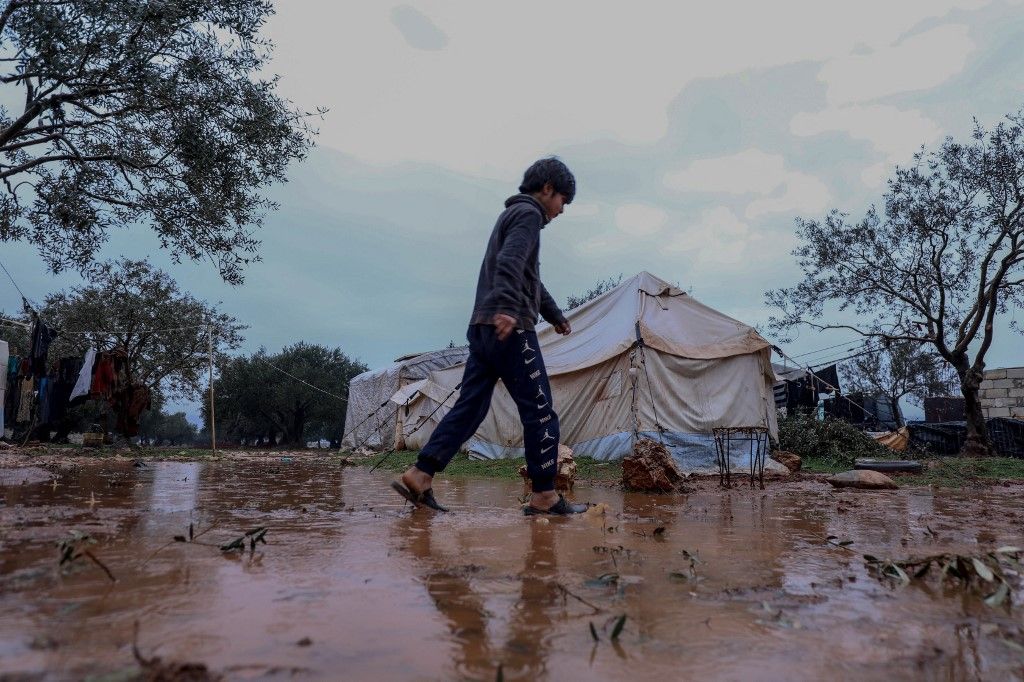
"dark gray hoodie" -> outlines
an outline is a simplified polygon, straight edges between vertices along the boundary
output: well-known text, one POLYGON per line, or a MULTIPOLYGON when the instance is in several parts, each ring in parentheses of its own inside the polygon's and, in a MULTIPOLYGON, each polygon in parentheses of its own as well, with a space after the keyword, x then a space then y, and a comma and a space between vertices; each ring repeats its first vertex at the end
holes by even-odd
POLYGON ((517 328, 533 331, 539 315, 553 325, 564 323, 565 317, 541 281, 539 270, 540 233, 548 221, 540 203, 530 195, 520 194, 509 198, 493 229, 480 270, 471 324, 491 324, 495 314, 502 313, 517 318, 517 328))

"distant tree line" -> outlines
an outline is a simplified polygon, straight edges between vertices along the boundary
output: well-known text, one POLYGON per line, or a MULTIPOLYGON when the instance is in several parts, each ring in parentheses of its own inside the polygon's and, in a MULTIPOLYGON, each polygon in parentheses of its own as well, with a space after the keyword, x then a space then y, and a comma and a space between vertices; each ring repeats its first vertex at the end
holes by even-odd
MULTIPOLYGON (((368 369, 366 365, 349 357, 339 349, 331 349, 322 345, 299 342, 271 354, 264 347, 252 355, 234 356, 223 361, 214 384, 217 440, 245 445, 281 445, 304 446, 307 441, 326 439, 335 447, 340 447, 346 415, 349 380, 368 369)), ((203 407, 204 432, 208 433, 210 422, 209 403, 203 407)))

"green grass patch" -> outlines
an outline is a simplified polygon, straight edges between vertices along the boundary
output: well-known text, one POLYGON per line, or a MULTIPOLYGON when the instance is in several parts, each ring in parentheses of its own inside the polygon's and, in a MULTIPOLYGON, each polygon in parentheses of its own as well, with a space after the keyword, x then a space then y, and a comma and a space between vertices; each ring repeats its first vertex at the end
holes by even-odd
POLYGON ((811 457, 801 457, 802 463, 801 470, 811 473, 821 473, 834 474, 852 469, 852 463, 849 465, 831 458, 811 457))
MULTIPOLYGON (((940 457, 940 458, 920 458, 926 469, 920 474, 886 473, 903 486, 930 486, 955 489, 987 484, 1002 480, 1012 480, 1024 482, 1024 459, 999 457, 989 458, 940 457)), ((812 473, 834 474, 853 468, 835 460, 813 457, 803 459, 803 470, 812 473)), ((890 452, 889 459, 915 459, 911 454, 890 452)))
POLYGON ((902 485, 929 485, 946 488, 960 488, 1002 480, 1024 481, 1024 459, 1000 457, 983 458, 945 457, 925 461, 927 467, 921 474, 907 475, 900 475, 897 480, 902 485))
MULTIPOLYGON (((471 459, 464 453, 458 453, 445 469, 444 475, 451 477, 474 477, 519 480, 519 469, 525 462, 525 458, 517 458, 490 460, 471 459)), ((582 457, 577 459, 577 480, 618 480, 621 476, 621 466, 619 462, 604 462, 582 457)), ((380 469, 398 472, 403 471, 414 463, 418 455, 418 451, 401 451, 390 454, 380 469)), ((372 458, 367 458, 363 463, 376 462, 382 455, 378 455, 372 458)))

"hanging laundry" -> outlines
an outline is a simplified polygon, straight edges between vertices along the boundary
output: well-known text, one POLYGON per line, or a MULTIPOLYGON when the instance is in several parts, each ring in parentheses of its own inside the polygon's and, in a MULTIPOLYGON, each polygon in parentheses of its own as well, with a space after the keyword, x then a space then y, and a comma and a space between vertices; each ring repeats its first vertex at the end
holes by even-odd
POLYGON ((7 342, 0 340, 0 367, 5 373, 0 381, 0 438, 4 437, 5 421, 4 415, 6 402, 7 372, 9 357, 9 346, 7 342))
POLYGON ((53 383, 50 377, 44 377, 39 380, 38 389, 38 409, 37 414, 39 424, 44 425, 50 423, 50 401, 53 383))
POLYGON ((113 405, 118 416, 117 425, 118 430, 126 436, 132 437, 138 435, 140 415, 143 411, 151 408, 151 393, 148 387, 140 384, 135 384, 118 393, 117 403, 113 405))
POLYGON ((84 358, 81 368, 69 397, 69 401, 75 401, 77 397, 88 396, 93 380, 93 373, 97 354, 95 348, 89 348, 84 358))
POLYGON ((21 378, 19 384, 19 391, 20 393, 17 417, 15 421, 19 423, 28 422, 31 418, 34 401, 34 393, 35 389, 33 377, 29 374, 21 378))
POLYGON ((129 356, 127 350, 123 347, 117 347, 111 353, 114 365, 114 384, 113 391, 126 391, 131 388, 132 380, 129 370, 129 356))
POLYGON ((20 395, 20 386, 18 380, 18 371, 21 359, 18 355, 11 355, 8 360, 7 367, 7 372, 4 378, 6 386, 6 395, 4 403, 4 414, 5 424, 12 428, 16 422, 19 405, 20 395))
POLYGON ((78 379, 83 362, 82 357, 68 356, 60 359, 57 369, 50 401, 50 419, 52 423, 60 422, 64 418, 69 406, 70 395, 78 379))
POLYGON ((31 362, 32 372, 36 378, 41 378, 46 375, 47 353, 52 342, 58 335, 57 331, 49 327, 37 317, 33 326, 31 348, 29 355, 31 362))
POLYGON ((96 360, 90 391, 93 398, 109 398, 112 392, 115 379, 113 360, 110 353, 106 352, 100 352, 96 360))

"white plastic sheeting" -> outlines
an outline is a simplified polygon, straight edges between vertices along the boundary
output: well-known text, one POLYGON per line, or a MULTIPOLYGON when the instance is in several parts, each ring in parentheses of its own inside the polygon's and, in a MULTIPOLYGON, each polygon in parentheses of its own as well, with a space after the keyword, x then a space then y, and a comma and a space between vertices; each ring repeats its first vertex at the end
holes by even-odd
POLYGON ((394 447, 403 409, 398 405, 407 401, 408 395, 404 396, 399 404, 392 404, 391 399, 397 392, 410 384, 425 379, 431 371, 445 368, 464 362, 468 355, 468 348, 446 349, 404 357, 383 368, 366 372, 355 377, 350 382, 345 424, 345 436, 342 443, 342 448, 369 447, 375 449, 388 449, 394 447))

